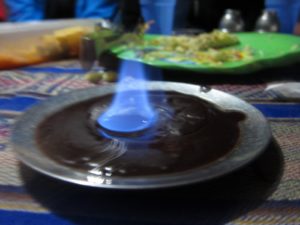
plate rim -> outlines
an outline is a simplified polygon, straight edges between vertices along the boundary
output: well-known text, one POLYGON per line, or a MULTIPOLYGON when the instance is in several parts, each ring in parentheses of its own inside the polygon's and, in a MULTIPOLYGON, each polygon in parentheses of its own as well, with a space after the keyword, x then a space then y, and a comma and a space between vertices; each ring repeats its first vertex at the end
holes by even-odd
POLYGON ((95 97, 113 93, 115 90, 116 85, 110 85, 103 87, 95 87, 73 91, 62 95, 55 96, 45 100, 39 104, 32 107, 21 116, 14 126, 11 137, 11 142, 18 159, 31 168, 49 176, 61 180, 86 186, 102 188, 123 189, 149 189, 169 187, 190 184, 210 180, 234 171, 248 164, 263 152, 271 140, 271 131, 267 121, 263 115, 253 106, 238 98, 224 92, 213 89, 202 91, 201 86, 183 83, 150 81, 147 86, 148 90, 176 91, 180 93, 193 95, 198 96, 218 106, 222 103, 227 104, 224 110, 235 110, 244 112, 247 116, 246 122, 240 123, 241 131, 243 131, 243 126, 258 133, 241 133, 242 139, 247 139, 247 143, 244 143, 242 151, 234 149, 231 153, 206 167, 183 172, 178 176, 179 173, 144 177, 107 179, 103 177, 77 171, 69 167, 59 164, 42 153, 38 148, 35 142, 35 131, 40 122, 47 116, 74 103, 95 97), (251 142, 255 146, 245 146, 251 142))

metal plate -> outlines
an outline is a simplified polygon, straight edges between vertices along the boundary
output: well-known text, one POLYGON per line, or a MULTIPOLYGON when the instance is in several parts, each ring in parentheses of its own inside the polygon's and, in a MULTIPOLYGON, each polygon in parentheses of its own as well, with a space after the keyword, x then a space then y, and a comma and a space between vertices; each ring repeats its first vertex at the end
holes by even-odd
POLYGON ((182 83, 164 82, 148 82, 146 88, 150 91, 160 90, 161 91, 173 91, 189 95, 196 96, 212 103, 225 110, 233 110, 243 112, 247 116, 245 120, 240 123, 240 140, 231 153, 209 165, 191 170, 178 173, 140 177, 113 177, 107 178, 90 174, 62 165, 51 159, 38 149, 35 139, 35 132, 38 125, 47 117, 69 106, 83 101, 113 93, 115 92, 116 85, 79 90, 62 95, 53 97, 33 107, 24 114, 15 125, 12 135, 12 141, 13 147, 20 160, 37 171, 55 178, 82 185, 105 188, 128 189, 143 189, 167 187, 182 185, 209 180, 234 171, 247 164, 259 155, 267 146, 271 138, 271 133, 267 122, 263 115, 256 109, 248 103, 233 96, 217 90, 204 88, 200 86, 182 83))

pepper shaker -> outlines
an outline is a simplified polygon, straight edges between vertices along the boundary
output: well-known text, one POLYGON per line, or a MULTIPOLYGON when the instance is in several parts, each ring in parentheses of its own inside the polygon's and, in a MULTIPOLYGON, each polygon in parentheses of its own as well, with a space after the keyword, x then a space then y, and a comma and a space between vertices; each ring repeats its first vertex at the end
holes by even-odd
POLYGON ((262 14, 258 19, 256 23, 255 30, 255 31, 260 32, 279 32, 280 28, 280 24, 276 11, 272 10, 264 10, 262 14))
POLYGON ((240 32, 244 30, 244 22, 239 11, 238 10, 228 9, 227 9, 220 22, 220 23, 219 27, 221 31, 226 32, 240 32))
POLYGON ((96 50, 96 46, 95 41, 91 38, 87 36, 83 36, 81 39, 80 46, 79 60, 82 68, 87 71, 92 69, 93 68, 95 64, 97 59, 96 50))

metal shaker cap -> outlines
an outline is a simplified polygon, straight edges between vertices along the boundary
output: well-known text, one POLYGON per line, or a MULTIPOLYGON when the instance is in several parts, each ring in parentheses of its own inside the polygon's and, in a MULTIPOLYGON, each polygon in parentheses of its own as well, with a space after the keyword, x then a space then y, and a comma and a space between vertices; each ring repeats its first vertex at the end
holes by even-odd
POLYGON ((108 20, 102 19, 100 19, 95 25, 96 28, 101 28, 99 29, 103 28, 108 29, 112 29, 114 26, 115 25, 108 20))
POLYGON ((279 19, 275 10, 264 10, 262 13, 262 14, 258 19, 256 23, 255 30, 255 31, 260 32, 279 32, 280 28, 280 23, 279 19))
POLYGON ((240 32, 244 30, 244 22, 241 16, 241 15, 240 11, 232 9, 227 9, 222 17, 219 25, 219 29, 224 32, 240 32))

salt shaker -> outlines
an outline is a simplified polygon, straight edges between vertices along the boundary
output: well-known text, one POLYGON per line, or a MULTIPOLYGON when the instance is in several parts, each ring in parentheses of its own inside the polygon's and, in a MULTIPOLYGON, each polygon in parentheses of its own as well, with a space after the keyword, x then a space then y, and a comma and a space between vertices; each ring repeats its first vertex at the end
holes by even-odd
POLYGON ((258 19, 256 23, 255 30, 255 31, 260 32, 279 32, 280 28, 280 24, 276 11, 272 10, 264 10, 262 14, 258 19))
POLYGON ((240 32, 244 30, 244 22, 239 11, 238 10, 228 9, 227 9, 220 22, 220 23, 219 27, 221 31, 226 32, 240 32))

